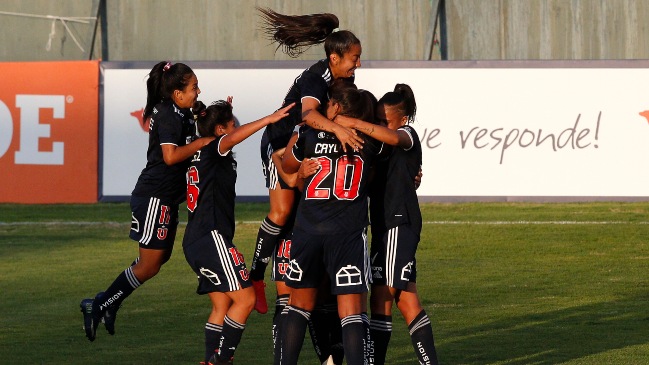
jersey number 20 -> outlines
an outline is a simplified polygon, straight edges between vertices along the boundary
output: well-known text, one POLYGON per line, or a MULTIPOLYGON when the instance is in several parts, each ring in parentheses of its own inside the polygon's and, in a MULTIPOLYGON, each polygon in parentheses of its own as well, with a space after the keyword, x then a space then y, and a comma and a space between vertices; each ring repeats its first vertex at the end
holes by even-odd
POLYGON ((333 193, 336 198, 340 200, 355 200, 359 195, 359 191, 363 170, 363 160, 358 156, 342 156, 336 159, 334 168, 331 158, 322 156, 318 158, 321 167, 308 185, 306 195, 306 199, 329 199, 331 188, 323 186, 323 181, 333 172, 335 173, 333 183, 333 193))

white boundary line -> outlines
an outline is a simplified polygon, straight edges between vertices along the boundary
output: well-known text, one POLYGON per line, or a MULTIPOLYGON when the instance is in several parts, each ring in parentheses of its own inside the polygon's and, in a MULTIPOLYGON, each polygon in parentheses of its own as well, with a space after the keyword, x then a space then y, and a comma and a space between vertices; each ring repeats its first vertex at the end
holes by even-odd
MULTIPOLYGON (((648 225, 649 221, 640 221, 636 222, 622 221, 524 221, 519 221, 424 221, 423 225, 648 225)), ((29 221, 23 221, 21 222, 0 222, 0 227, 5 226, 33 226, 37 225, 48 226, 103 226, 101 225, 109 226, 130 225, 130 222, 116 222, 112 221, 102 222, 62 221, 47 221, 43 222, 29 221)), ((261 221, 237 221, 236 224, 253 224, 258 225, 262 223, 261 221)), ((186 225, 186 222, 180 222, 179 225, 186 225)))

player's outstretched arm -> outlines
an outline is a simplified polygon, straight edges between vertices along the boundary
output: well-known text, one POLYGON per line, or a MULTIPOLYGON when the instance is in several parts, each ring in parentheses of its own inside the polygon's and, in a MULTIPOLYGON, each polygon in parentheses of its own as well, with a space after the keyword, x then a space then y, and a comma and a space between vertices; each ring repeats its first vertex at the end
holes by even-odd
POLYGON ((339 124, 357 130, 379 141, 393 146, 397 146, 406 149, 412 147, 412 141, 406 132, 398 130, 396 131, 381 125, 369 123, 359 119, 341 115, 337 115, 334 121, 339 124))
POLYGON ((216 138, 214 137, 202 137, 184 146, 178 146, 169 144, 165 144, 161 145, 164 163, 170 166, 186 160, 192 156, 200 149, 211 142, 216 138))
POLYGON ((272 114, 255 121, 242 125, 222 138, 219 145, 220 153, 231 150, 235 146, 253 134, 269 124, 274 123, 288 116, 288 112, 296 103, 292 103, 285 107, 278 110, 272 114))

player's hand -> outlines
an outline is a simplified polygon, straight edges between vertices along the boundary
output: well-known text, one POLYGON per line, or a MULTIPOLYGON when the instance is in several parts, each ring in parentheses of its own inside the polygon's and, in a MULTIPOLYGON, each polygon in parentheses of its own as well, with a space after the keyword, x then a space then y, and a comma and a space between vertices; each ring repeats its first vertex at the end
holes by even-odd
POLYGON ((232 106, 233 97, 232 96, 228 96, 226 99, 226 102, 232 106))
POLYGON ((299 168, 297 173, 298 178, 302 179, 312 175, 316 173, 320 168, 320 164, 318 160, 316 159, 304 159, 299 168))
POLYGON ((284 118, 289 115, 288 112, 295 104, 296 103, 291 103, 285 107, 278 110, 272 114, 268 116, 269 120, 270 123, 274 123, 284 118))
POLYGON ((415 185, 415 189, 417 189, 419 188, 421 184, 421 180, 423 175, 421 167, 420 168, 418 174, 415 176, 414 181, 415 185))
POLYGON ((341 143, 343 151, 347 152, 347 145, 353 150, 358 151, 362 149, 364 140, 359 136, 357 135, 355 130, 339 125, 333 132, 341 143))

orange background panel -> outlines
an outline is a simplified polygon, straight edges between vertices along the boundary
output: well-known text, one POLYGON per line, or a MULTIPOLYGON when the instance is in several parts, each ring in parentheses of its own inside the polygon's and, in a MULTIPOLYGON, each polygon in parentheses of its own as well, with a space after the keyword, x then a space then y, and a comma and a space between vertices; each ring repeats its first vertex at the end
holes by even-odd
POLYGON ((0 100, 10 111, 12 121, 0 120, 0 133, 5 140, 8 133, 12 135, 8 149, 0 156, 0 203, 92 203, 98 201, 98 111, 99 61, 71 61, 69 62, 37 62, 3 63, 0 69, 0 100), (33 141, 35 135, 43 132, 49 125, 49 136, 40 137, 37 142, 39 152, 51 152, 55 144, 63 143, 63 164, 29 163, 25 164, 17 163, 16 152, 21 150, 21 133, 30 133, 30 129, 37 128, 38 132, 25 136, 33 141), (37 125, 33 119, 25 124, 27 109, 34 110, 33 108, 17 106, 18 97, 31 98, 40 96, 62 100, 63 118, 56 117, 53 107, 43 107, 37 110, 37 125), (13 125, 13 131, 9 130, 8 125, 13 125))

